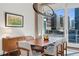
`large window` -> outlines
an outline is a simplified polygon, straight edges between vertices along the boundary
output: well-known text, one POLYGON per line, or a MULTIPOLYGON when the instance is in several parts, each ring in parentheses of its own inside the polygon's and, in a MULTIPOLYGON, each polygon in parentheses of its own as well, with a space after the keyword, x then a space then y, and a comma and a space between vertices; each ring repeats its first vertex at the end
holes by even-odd
POLYGON ((74 43, 79 43, 79 8, 72 8, 68 9, 68 24, 69 28, 68 26, 69 30, 68 32, 69 34, 69 42, 74 43))
POLYGON ((68 17, 69 25, 69 29, 75 29, 75 8, 71 8, 69 9, 68 10, 68 17))
MULTIPOLYGON (((60 33, 64 30, 64 26, 63 22, 64 18, 64 9, 56 9, 58 10, 54 10, 55 14, 55 16, 53 17, 44 17, 44 32, 47 33, 53 33, 54 32, 59 33, 60 32, 60 33), (59 32, 57 32, 58 30, 59 32)), ((50 10, 48 12, 52 13, 50 10)))

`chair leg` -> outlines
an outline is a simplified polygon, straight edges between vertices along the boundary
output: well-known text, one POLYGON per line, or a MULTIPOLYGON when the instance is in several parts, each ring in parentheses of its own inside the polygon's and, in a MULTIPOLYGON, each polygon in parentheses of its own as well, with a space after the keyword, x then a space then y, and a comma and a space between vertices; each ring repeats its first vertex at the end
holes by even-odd
POLYGON ((3 51, 3 54, 5 54, 5 51, 3 51))
POLYGON ((66 43, 66 57, 67 55, 67 41, 66 43))
POLYGON ((64 45, 60 45, 60 51, 57 49, 59 49, 57 45, 56 55, 58 56, 60 54, 62 57, 64 55, 62 51, 63 49, 62 50, 63 46, 64 45))
POLYGON ((29 56, 29 51, 27 51, 27 56, 29 56))
POLYGON ((56 48, 56 56, 58 56, 58 45, 56 48))
POLYGON ((61 56, 64 56, 63 45, 61 45, 61 56))
POLYGON ((62 51, 64 57, 64 44, 63 42, 62 51))
POLYGON ((64 49, 67 57, 67 55, 67 42, 64 42, 63 45, 63 53, 64 55, 64 49), (66 44, 66 47, 64 47, 65 46, 66 44))

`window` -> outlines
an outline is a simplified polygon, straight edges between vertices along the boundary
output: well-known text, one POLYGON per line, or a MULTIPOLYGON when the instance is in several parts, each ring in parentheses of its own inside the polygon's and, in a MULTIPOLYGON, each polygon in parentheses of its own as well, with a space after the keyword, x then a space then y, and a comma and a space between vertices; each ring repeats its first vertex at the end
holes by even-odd
MULTIPOLYGON (((58 10, 54 10, 55 14, 55 16, 53 17, 44 17, 44 22, 43 20, 44 26, 44 32, 47 33, 54 33, 52 32, 60 33, 58 32, 55 31, 59 31, 62 32, 60 31, 64 30, 64 26, 63 22, 64 18, 64 9, 56 9, 58 10)), ((52 13, 49 9, 48 12, 51 12, 52 13)))

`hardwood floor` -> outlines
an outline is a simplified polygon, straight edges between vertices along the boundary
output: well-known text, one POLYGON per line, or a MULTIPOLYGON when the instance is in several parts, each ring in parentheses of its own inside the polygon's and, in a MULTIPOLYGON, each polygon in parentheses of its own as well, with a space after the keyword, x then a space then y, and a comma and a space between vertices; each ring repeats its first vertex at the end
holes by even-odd
POLYGON ((79 56, 79 49, 77 48, 75 48, 69 47, 67 51, 67 53, 68 51, 67 56, 79 56))

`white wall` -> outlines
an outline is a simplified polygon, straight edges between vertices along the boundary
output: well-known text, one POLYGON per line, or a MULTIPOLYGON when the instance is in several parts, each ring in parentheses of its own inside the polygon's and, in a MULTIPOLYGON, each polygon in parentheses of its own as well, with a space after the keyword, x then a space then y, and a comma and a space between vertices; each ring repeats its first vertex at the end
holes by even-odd
MULTIPOLYGON (((5 27, 5 12, 11 12, 11 13, 19 14, 24 16, 24 27, 18 28, 18 27, 14 27, 14 28, 13 27, 9 27, 9 28, 7 27, 8 28, 7 30, 9 31, 9 30, 12 30, 10 31, 9 35, 11 37, 11 36, 16 36, 16 35, 19 36, 19 35, 31 35, 34 36, 35 35, 35 32, 34 32, 34 25, 35 23, 34 23, 34 12, 32 7, 32 4, 31 3, 17 3, 17 4, 15 4, 14 3, 12 4, 12 3, 9 4, 9 3, 2 3, 2 4, 0 4, 0 27, 7 28, 5 27), (9 30, 8 29, 9 29, 9 30)), ((2 34, 0 34, 0 36, 1 38, 0 38, 0 54, 2 54, 2 34)))

